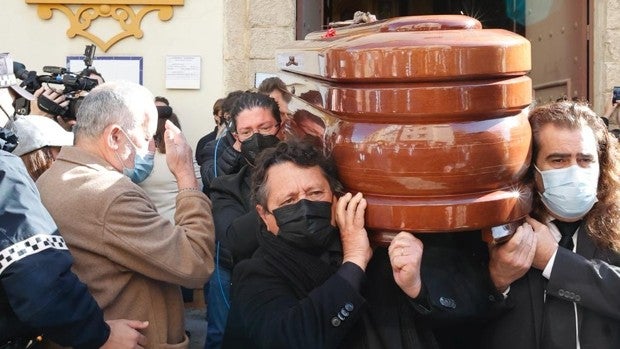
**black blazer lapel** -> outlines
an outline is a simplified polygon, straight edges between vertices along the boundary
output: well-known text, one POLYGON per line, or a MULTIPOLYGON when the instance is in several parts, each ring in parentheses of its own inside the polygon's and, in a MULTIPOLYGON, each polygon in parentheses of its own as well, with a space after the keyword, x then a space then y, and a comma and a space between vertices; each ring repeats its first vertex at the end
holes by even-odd
MULTIPOLYGON (((593 259, 597 250, 597 248, 589 236, 589 232, 586 227, 585 222, 581 224, 578 232, 577 239, 576 253, 582 256, 587 259, 593 259)), ((583 308, 579 305, 575 308, 577 308, 577 318, 578 324, 577 323, 578 333, 581 333, 583 314, 583 308)))
POLYGON ((591 259, 594 258, 595 253, 597 249, 591 238, 589 237, 589 233, 587 229, 583 223, 579 229, 577 237, 577 248, 576 252, 587 259, 591 259))

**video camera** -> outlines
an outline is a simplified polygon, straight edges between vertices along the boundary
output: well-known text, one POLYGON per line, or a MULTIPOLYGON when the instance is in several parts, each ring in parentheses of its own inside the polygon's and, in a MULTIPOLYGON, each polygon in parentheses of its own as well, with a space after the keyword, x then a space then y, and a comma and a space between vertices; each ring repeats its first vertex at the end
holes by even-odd
POLYGON ((620 86, 614 86, 613 90, 612 91, 612 105, 616 103, 620 102, 620 86))
MULTIPOLYGON (((37 71, 28 71, 23 64, 14 61, 14 73, 16 77, 22 80, 21 86, 32 93, 42 87, 44 83, 48 83, 63 85, 63 93, 69 102, 68 107, 62 107, 44 96, 39 96, 37 102, 40 109, 53 115, 59 115, 66 119, 75 119, 77 108, 84 97, 77 94, 82 91, 89 91, 98 85, 98 81, 85 76, 93 69, 91 68, 96 49, 95 45, 87 45, 85 49, 83 62, 84 61, 86 67, 79 73, 73 73, 62 67, 52 66, 44 66, 43 71, 49 74, 43 75, 37 75, 37 71)), ((21 98, 16 101, 15 109, 17 114, 25 115, 30 112, 29 100, 21 98)))

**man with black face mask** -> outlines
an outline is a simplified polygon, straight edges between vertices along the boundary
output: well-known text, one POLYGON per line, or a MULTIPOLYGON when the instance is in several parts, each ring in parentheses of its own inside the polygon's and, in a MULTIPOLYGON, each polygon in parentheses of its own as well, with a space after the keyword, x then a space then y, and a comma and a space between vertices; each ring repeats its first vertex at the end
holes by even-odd
POLYGON ((225 348, 437 348, 431 327, 424 322, 415 320, 417 316, 411 301, 422 294, 420 271, 423 244, 410 233, 402 232, 396 235, 387 249, 383 248, 372 253, 364 223, 366 202, 361 193, 354 195, 348 193, 338 198, 343 189, 337 178, 334 164, 323 155, 322 151, 307 143, 288 141, 263 151, 256 161, 252 182, 252 192, 257 212, 263 223, 258 236, 259 247, 250 259, 241 262, 235 266, 231 295, 232 305, 224 339, 225 348))
POLYGON ((272 98, 261 94, 246 92, 239 96, 231 110, 232 134, 235 139, 234 148, 241 153, 243 165, 238 173, 221 176, 214 179, 208 191, 213 203, 213 214, 217 241, 215 261, 216 267, 215 273, 209 284, 207 315, 208 323, 206 344, 205 348, 219 348, 224 331, 229 307, 229 299, 230 277, 234 263, 251 256, 258 246, 257 236, 260 225, 257 213, 250 201, 250 178, 252 174, 256 157, 262 150, 275 146, 280 140, 276 137, 281 121, 278 106, 272 98))

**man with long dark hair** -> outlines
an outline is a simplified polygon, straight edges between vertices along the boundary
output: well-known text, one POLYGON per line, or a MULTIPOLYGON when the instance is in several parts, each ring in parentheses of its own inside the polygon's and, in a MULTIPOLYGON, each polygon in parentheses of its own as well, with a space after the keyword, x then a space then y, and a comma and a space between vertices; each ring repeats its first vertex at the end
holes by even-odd
POLYGON ((495 286, 507 296, 506 301, 514 307, 494 323, 488 337, 490 348, 620 348, 620 342, 620 236, 620 194, 618 144, 600 119, 586 104, 564 101, 534 108, 529 117, 533 133, 531 179, 538 193, 532 214, 506 244, 491 246, 490 272, 495 286))

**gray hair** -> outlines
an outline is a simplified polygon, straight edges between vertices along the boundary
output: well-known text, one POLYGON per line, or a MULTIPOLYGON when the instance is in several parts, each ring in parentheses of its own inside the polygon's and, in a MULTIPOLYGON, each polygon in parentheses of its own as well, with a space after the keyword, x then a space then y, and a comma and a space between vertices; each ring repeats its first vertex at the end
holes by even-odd
POLYGON ((93 89, 83 100, 76 115, 76 124, 74 128, 76 138, 84 137, 93 138, 100 136, 103 132, 105 128, 112 124, 117 124, 127 130, 132 130, 142 123, 144 115, 150 114, 155 116, 157 112, 153 100, 153 96, 149 90, 138 84, 126 81, 117 81, 102 84, 93 89))

